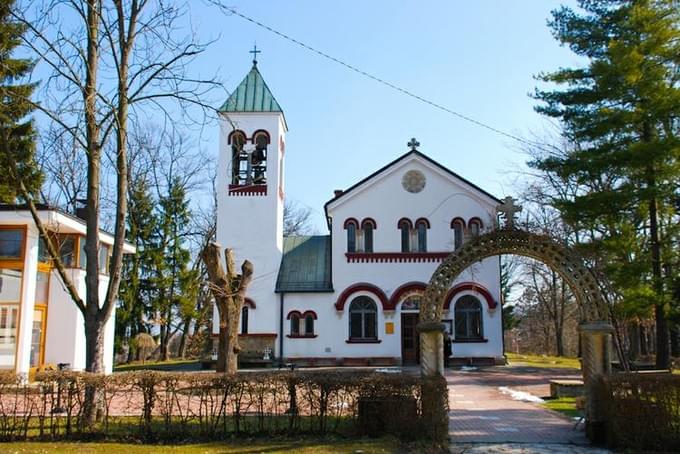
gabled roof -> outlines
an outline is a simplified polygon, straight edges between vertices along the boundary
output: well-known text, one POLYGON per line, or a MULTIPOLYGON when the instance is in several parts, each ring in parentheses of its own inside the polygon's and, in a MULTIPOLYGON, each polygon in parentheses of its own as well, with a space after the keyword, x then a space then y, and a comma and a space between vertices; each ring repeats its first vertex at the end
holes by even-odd
POLYGON ((411 150, 371 174, 345 190, 340 194, 331 199, 325 203, 324 208, 327 220, 328 223, 328 205, 342 198, 378 175, 400 162, 412 156, 416 156, 428 162, 458 180, 483 194, 498 203, 503 203, 500 199, 471 182, 419 151, 415 150, 411 150))
POLYGON ((227 113, 234 112, 279 112, 284 113, 268 87, 258 69, 256 63, 254 63, 252 69, 220 108, 219 111, 227 113))
POLYGON ((276 285, 275 292, 279 293, 298 292, 333 292, 331 273, 331 238, 327 236, 291 236, 283 238, 283 254, 276 285))

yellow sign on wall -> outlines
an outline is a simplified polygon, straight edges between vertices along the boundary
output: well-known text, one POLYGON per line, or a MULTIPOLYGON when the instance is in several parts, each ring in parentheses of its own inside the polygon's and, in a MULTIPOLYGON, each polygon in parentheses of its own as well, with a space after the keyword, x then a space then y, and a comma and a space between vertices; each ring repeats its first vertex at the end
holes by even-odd
POLYGON ((394 334, 394 322, 386 322, 385 325, 385 333, 388 334, 394 334))

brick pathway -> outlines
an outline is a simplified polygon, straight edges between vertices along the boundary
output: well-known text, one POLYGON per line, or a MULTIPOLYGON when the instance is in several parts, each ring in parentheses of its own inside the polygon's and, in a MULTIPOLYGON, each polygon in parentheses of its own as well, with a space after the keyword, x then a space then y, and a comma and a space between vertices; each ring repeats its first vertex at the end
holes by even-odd
POLYGON ((450 415, 449 432, 453 443, 531 443, 564 444, 584 446, 588 444, 581 425, 577 431, 573 430, 574 422, 542 407, 538 404, 514 400, 498 390, 497 382, 485 376, 484 369, 469 372, 457 370, 448 371, 446 377, 449 384, 449 397, 450 415))

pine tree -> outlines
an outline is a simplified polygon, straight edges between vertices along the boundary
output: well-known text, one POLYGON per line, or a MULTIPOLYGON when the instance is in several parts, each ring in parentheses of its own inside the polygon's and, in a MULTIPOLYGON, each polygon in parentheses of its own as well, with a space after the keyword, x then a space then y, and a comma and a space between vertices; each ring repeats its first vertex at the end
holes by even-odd
POLYGON ((25 31, 25 27, 13 20, 12 12, 15 7, 15 1, 0 1, 0 170, 0 203, 15 203, 19 190, 19 185, 23 184, 29 193, 35 194, 40 187, 42 179, 39 167, 35 161, 34 127, 30 116, 34 109, 30 99, 35 88, 35 84, 15 82, 28 76, 34 66, 30 60, 13 58, 13 54, 21 42, 21 37, 25 31))
POLYGON ((535 98, 543 102, 536 110, 561 121, 567 139, 579 146, 565 156, 546 156, 533 163, 538 169, 578 181, 581 191, 577 197, 556 203, 566 221, 592 232, 601 253, 610 258, 624 258, 624 262, 609 259, 609 271, 618 274, 618 282, 631 281, 622 291, 636 307, 654 307, 657 335, 657 367, 669 366, 668 308, 671 292, 663 269, 678 261, 672 233, 667 227, 678 221, 673 209, 680 177, 680 77, 680 2, 676 0, 578 0, 579 12, 565 6, 555 11, 550 26, 556 39, 587 60, 586 67, 563 69, 539 76, 540 80, 559 87, 554 89, 536 91, 535 98))

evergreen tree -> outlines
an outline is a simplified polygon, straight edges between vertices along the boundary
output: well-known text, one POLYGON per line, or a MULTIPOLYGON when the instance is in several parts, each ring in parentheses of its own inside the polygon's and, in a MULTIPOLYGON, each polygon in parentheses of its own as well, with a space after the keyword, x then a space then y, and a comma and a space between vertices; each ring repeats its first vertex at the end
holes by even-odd
POLYGON ((151 311, 152 302, 157 293, 156 281, 158 273, 158 267, 164 264, 156 233, 159 222, 155 208, 155 203, 150 193, 147 181, 141 178, 131 183, 128 193, 128 222, 127 240, 136 247, 136 253, 125 257, 122 273, 124 277, 121 282, 116 321, 116 345, 118 350, 122 347, 122 343, 125 339, 129 345, 128 356, 128 361, 134 360, 134 347, 130 344, 137 334, 148 331, 148 323, 146 317, 151 311))
POLYGON ((555 202, 566 222, 591 232, 592 243, 607 260, 607 269, 624 288, 619 289, 631 305, 642 311, 653 307, 656 319, 658 367, 669 367, 669 343, 667 317, 672 293, 664 270, 677 262, 676 233, 670 229, 678 220, 673 208, 680 176, 680 77, 680 2, 676 0, 578 0, 580 11, 565 7, 555 10, 549 24, 556 39, 587 60, 586 67, 562 69, 540 76, 540 80, 557 85, 557 89, 537 90, 534 97, 543 102, 536 111, 561 120, 567 140, 579 145, 565 156, 545 156, 532 163, 538 168, 578 182, 580 190, 576 197, 555 202))
POLYGON ((13 54, 21 42, 25 27, 13 20, 12 12, 15 7, 15 1, 8 0, 0 2, 0 160, 0 203, 15 203, 19 186, 22 182, 29 193, 37 193, 42 179, 40 170, 35 160, 34 130, 32 120, 28 118, 34 109, 30 100, 36 84, 15 83, 31 73, 34 64, 29 60, 13 58, 13 54))

